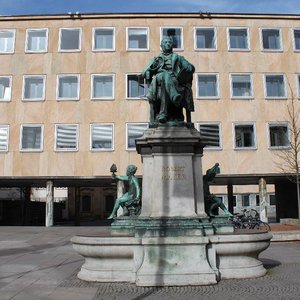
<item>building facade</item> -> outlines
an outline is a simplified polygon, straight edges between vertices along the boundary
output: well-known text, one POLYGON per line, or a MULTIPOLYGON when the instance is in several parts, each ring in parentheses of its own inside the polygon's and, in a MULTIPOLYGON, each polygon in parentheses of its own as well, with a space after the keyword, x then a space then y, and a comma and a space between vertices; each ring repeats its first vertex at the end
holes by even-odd
MULTIPOLYGON (((258 193, 258 179, 264 178, 270 198, 287 193, 289 199, 294 197, 294 189, 280 172, 277 152, 289 148, 290 133, 287 106, 293 98, 297 108, 300 94, 300 20, 296 15, 204 14, 77 14, 32 16, 0 17, 0 187, 45 187, 50 180, 57 187, 68 187, 69 194, 70 215, 78 219, 87 215, 105 219, 116 194, 116 188, 110 179, 110 166, 115 163, 122 174, 128 164, 138 165, 138 175, 142 178, 143 168, 140 157, 136 154, 134 141, 147 127, 149 109, 145 94, 148 87, 139 75, 151 58, 159 54, 161 37, 168 35, 174 36, 174 51, 183 56, 196 67, 193 83, 195 111, 192 115, 192 120, 206 142, 203 159, 203 170, 210 168, 216 162, 220 163, 221 173, 213 190, 216 194, 225 196, 229 192, 231 199, 236 195, 238 200, 258 193)), ((293 217, 294 203, 287 205, 281 196, 277 209, 290 205, 290 210, 276 217, 293 217)), ((272 205, 275 217, 274 199, 272 205)))

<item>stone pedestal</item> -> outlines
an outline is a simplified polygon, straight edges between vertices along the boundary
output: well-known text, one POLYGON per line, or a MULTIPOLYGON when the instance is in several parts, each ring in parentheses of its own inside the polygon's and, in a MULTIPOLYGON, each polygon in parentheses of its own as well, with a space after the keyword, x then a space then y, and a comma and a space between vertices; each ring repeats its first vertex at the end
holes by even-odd
POLYGON ((140 251, 143 259, 136 275, 136 284, 142 286, 187 285, 217 284, 216 273, 209 264, 206 252, 209 241, 206 235, 214 233, 214 229, 208 221, 204 209, 204 202, 201 160, 203 149, 199 132, 193 128, 179 127, 160 127, 146 130, 143 137, 136 140, 137 153, 141 154, 144 168, 142 210, 135 226, 135 236, 141 239, 140 251))
POLYGON ((160 127, 146 130, 143 137, 136 140, 137 153, 141 154, 144 168, 143 177, 143 192, 141 217, 152 217, 156 218, 167 217, 187 217, 206 216, 204 209, 202 167, 201 160, 203 149, 201 142, 200 134, 195 128, 177 127, 160 127))

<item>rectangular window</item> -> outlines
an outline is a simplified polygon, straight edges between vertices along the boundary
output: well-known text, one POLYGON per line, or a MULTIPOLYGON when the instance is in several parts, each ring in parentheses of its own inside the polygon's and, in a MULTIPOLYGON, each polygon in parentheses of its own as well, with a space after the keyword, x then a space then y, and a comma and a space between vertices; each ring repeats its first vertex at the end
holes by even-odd
POLYGON ((250 99, 248 98, 253 98, 252 79, 250 74, 231 74, 231 97, 234 98, 245 98, 250 99))
POLYGON ((272 148, 285 148, 290 146, 289 135, 288 124, 286 123, 275 123, 273 124, 269 124, 269 147, 272 148))
POLYGON ((148 88, 145 82, 144 78, 141 77, 135 74, 128 74, 127 77, 127 98, 140 98, 138 99, 145 98, 146 96, 147 90, 148 88))
POLYGON ((236 207, 237 205, 237 196, 235 195, 233 195, 233 207, 236 207))
POLYGON ((24 76, 23 81, 23 100, 44 100, 45 98, 45 76, 24 76))
POLYGON ((55 150, 58 151, 77 151, 78 149, 78 131, 79 125, 71 124, 60 124, 55 126, 56 134, 55 150))
POLYGON ((135 140, 140 137, 142 137, 144 132, 148 127, 148 123, 129 123, 127 124, 126 125, 126 135, 127 139, 126 146, 126 150, 135 150, 135 140))
POLYGON ((127 28, 127 50, 147 50, 149 49, 148 38, 148 28, 127 28))
POLYGON ((92 99, 114 99, 114 75, 112 74, 93 74, 92 77, 92 99))
POLYGON ((26 44, 26 52, 47 52, 47 45, 48 33, 48 29, 28 29, 26 35, 27 33, 26 44))
POLYGON ((248 194, 244 195, 242 195, 242 205, 243 207, 247 207, 250 206, 250 195, 248 194))
POLYGON ((103 27, 101 28, 94 28, 93 31, 93 51, 114 51, 115 49, 115 29, 113 28, 107 27, 103 27))
POLYGON ((195 49, 198 50, 215 50, 216 48, 216 39, 215 28, 196 28, 195 31, 195 49))
POLYGON ((0 101, 10 101, 11 99, 11 77, 9 76, 1 76, 0 79, 0 101))
POLYGON ((95 150, 104 151, 114 150, 113 136, 114 134, 114 128, 113 124, 91 124, 90 130, 91 132, 91 150, 95 150))
POLYGON ((281 35, 281 31, 278 29, 263 29, 261 30, 262 42, 262 48, 263 50, 276 51, 280 51, 282 50, 281 35))
POLYGON ((265 92, 266 98, 286 98, 285 82, 284 75, 265 75, 265 92))
POLYGON ((161 40, 165 37, 169 36, 173 38, 173 49, 176 50, 183 50, 183 43, 182 28, 174 27, 170 28, 170 27, 168 28, 161 28, 161 40))
POLYGON ((0 30, 0 53, 12 53, 14 52, 15 42, 15 30, 0 30))
POLYGON ((269 194, 269 204, 272 205, 276 205, 276 198, 275 194, 269 194))
POLYGON ((293 32, 294 48, 295 51, 300 51, 300 29, 294 29, 293 32))
POLYGON ((80 79, 79 75, 58 75, 57 80, 57 100, 62 100, 66 99, 71 100, 78 100, 79 98, 79 79, 80 79))
POLYGON ((60 29, 59 46, 59 51, 66 52, 64 51, 69 52, 80 51, 81 49, 81 29, 79 28, 63 28, 65 29, 60 29))
POLYGON ((248 50, 250 49, 249 44, 249 38, 248 29, 246 28, 229 28, 228 31, 228 35, 229 35, 228 39, 229 45, 229 50, 248 50))
POLYGON ((198 74, 197 77, 197 98, 219 98, 218 79, 218 78, 217 74, 198 74))
POLYGON ((219 149, 221 148, 220 129, 220 124, 214 124, 210 123, 206 124, 201 124, 200 122, 199 127, 199 131, 205 145, 205 149, 219 149))
POLYGON ((23 151, 42 151, 43 149, 43 126, 41 125, 22 125, 21 128, 21 141, 20 150, 23 151))
POLYGON ((6 152, 7 151, 8 151, 9 132, 9 126, 7 125, 0 125, 0 151, 6 152))
POLYGON ((259 195, 254 195, 256 196, 255 201, 256 199, 256 206, 260 206, 260 200, 259 195))
POLYGON ((254 124, 234 124, 235 145, 235 149, 252 149, 256 147, 255 137, 255 133, 254 124))

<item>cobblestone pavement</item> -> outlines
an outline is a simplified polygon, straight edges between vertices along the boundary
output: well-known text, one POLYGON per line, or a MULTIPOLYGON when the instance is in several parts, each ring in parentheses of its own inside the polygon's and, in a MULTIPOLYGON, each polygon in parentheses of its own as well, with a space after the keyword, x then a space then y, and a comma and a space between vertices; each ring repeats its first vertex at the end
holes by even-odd
POLYGON ((300 242, 272 243, 268 249, 262 253, 261 258, 268 272, 264 277, 254 279, 234 280, 222 280, 217 285, 207 286, 196 286, 152 288, 137 287, 133 284, 113 283, 90 283, 79 280, 76 276, 83 261, 82 257, 75 253, 69 241, 72 236, 78 234, 95 234, 104 235, 108 232, 105 228, 93 227, 54 227, 49 229, 41 227, 0 227, 0 299, 15 299, 29 300, 42 299, 70 299, 75 300, 80 299, 111 299, 129 300, 154 299, 170 299, 174 300, 181 299, 213 299, 232 300, 237 299, 241 300, 254 299, 300 299, 300 242))

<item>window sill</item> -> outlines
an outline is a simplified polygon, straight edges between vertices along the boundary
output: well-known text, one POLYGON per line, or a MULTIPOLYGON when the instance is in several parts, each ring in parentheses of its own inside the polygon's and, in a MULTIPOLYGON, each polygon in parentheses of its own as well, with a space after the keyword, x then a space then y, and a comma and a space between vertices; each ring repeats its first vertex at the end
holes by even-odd
POLYGON ((231 100, 254 100, 254 97, 253 96, 245 97, 239 97, 235 96, 237 97, 231 97, 231 100))
POLYGON ((217 148, 218 147, 212 148, 214 147, 209 148, 211 147, 208 148, 204 147, 203 150, 206 151, 222 151, 223 149, 221 147, 217 148))
POLYGON ((43 54, 49 52, 46 50, 43 50, 39 51, 25 51, 25 54, 43 54))
POLYGON ((242 48, 230 49, 232 48, 228 49, 228 52, 251 52, 251 49, 246 49, 242 48))
POLYGON ((203 52, 216 52, 219 51, 215 48, 195 48, 194 51, 203 52))
POLYGON ((292 148, 289 146, 272 146, 268 148, 268 149, 272 151, 272 150, 276 150, 274 151, 279 150, 289 150, 292 148))
POLYGON ((142 49, 126 49, 127 52, 149 52, 150 50, 146 48, 142 49))
POLYGON ((114 52, 117 50, 113 49, 92 49, 92 52, 96 52, 94 53, 101 52, 114 52))
POLYGON ((77 53, 81 52, 81 49, 74 49, 70 50, 58 50, 58 53, 77 53))
POLYGON ((54 151, 57 153, 61 153, 72 152, 77 152, 80 150, 76 149, 55 149, 54 151))
POLYGON ((249 151, 257 150, 257 147, 240 147, 238 148, 234 148, 234 150, 239 151, 244 151, 251 150, 249 151))
POLYGON ((43 151, 43 149, 37 149, 39 150, 31 149, 20 149, 20 152, 23 153, 42 153, 43 151))
POLYGON ((196 97, 196 100, 220 100, 220 97, 196 97))
POLYGON ((61 98, 59 99, 55 99, 59 102, 72 101, 78 101, 81 99, 77 98, 61 98))
POLYGON ((41 102, 45 101, 45 98, 37 99, 31 98, 33 99, 22 99, 22 102, 41 102))
POLYGON ((273 52, 277 53, 275 52, 279 53, 282 53, 283 51, 283 49, 263 49, 260 51, 267 53, 275 53, 273 52))
POLYGON ((89 150, 93 153, 106 152, 113 152, 116 150, 114 149, 108 149, 104 148, 106 149, 100 148, 98 149, 91 149, 89 150))
POLYGON ((91 101, 113 101, 116 99, 114 98, 91 98, 91 101))

